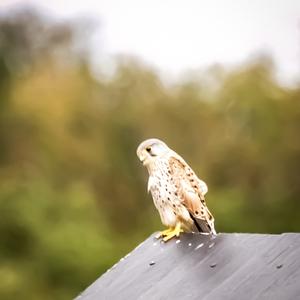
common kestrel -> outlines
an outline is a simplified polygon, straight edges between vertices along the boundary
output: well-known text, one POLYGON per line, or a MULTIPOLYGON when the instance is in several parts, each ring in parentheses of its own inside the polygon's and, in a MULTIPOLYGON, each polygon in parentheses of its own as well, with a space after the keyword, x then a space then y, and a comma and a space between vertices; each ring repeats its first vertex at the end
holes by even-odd
POLYGON ((159 233, 158 238, 162 237, 165 242, 176 236, 178 237, 181 232, 202 232, 216 234, 214 226, 214 219, 206 205, 204 196, 208 190, 206 183, 198 178, 194 172, 184 160, 184 159, 171 149, 163 142, 158 139, 148 139, 141 143, 137 149, 137 155, 149 171, 148 192, 151 191, 155 206, 159 212, 163 224, 169 228, 159 233))

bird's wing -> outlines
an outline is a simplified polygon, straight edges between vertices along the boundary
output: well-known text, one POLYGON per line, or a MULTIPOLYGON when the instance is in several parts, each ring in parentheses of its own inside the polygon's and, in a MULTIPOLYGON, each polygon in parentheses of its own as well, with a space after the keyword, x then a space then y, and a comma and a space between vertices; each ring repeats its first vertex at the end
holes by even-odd
POLYGON ((200 180, 193 171, 181 157, 177 156, 171 156, 169 159, 169 163, 171 175, 174 182, 173 183, 177 192, 179 198, 181 202, 188 210, 195 222, 197 221, 198 224, 204 232, 214 232, 214 220, 212 215, 208 209, 206 205, 204 196, 208 190, 206 185, 204 181, 200 180))

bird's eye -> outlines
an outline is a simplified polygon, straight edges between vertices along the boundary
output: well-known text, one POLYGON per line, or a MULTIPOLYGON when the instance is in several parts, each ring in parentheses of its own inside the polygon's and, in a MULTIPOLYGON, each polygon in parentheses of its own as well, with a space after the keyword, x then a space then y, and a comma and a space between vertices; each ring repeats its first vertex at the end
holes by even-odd
POLYGON ((147 146, 146 151, 150 153, 151 151, 151 147, 148 147, 147 146))

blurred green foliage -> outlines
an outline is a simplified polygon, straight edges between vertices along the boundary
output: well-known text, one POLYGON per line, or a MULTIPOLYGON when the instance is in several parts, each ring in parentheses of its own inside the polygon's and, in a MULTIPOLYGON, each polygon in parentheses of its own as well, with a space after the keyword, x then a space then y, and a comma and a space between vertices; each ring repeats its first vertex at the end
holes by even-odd
POLYGON ((113 77, 102 76, 96 79, 89 67, 86 45, 87 36, 78 24, 56 22, 44 16, 28 11, 1 16, 0 21, 0 247, 0 299, 69 299, 75 296, 121 257, 153 232, 161 228, 159 217, 146 190, 147 173, 135 155, 136 146, 145 138, 158 137, 165 141, 188 161, 200 177, 209 184, 207 202, 215 216, 217 230, 229 232, 261 232, 276 233, 299 230, 300 188, 300 88, 288 89, 281 86, 273 79, 274 67, 269 58, 263 57, 230 71, 218 66, 183 79, 175 84, 164 85, 154 70, 134 59, 120 59, 113 77))

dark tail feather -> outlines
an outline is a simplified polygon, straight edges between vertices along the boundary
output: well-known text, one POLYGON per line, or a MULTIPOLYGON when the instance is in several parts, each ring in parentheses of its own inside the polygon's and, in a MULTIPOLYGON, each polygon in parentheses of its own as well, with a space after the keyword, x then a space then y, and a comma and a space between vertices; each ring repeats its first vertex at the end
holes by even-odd
POLYGON ((194 223, 196 227, 199 232, 207 233, 211 233, 215 234, 214 230, 211 227, 206 221, 201 219, 196 219, 191 213, 190 215, 191 217, 194 222, 194 223))
POLYGON ((203 232, 203 231, 197 222, 192 214, 190 214, 190 216, 194 223, 196 227, 199 232, 203 232))

